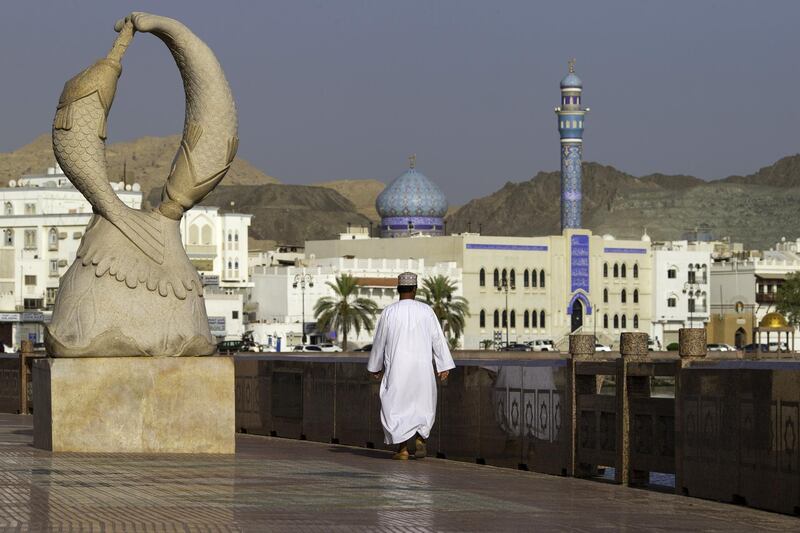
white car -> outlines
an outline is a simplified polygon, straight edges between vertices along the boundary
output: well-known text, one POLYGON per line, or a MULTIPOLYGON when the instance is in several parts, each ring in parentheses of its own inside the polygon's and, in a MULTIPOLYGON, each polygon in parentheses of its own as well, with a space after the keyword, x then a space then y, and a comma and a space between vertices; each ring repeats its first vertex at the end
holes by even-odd
POLYGON ((711 344, 707 344, 707 351, 714 352, 725 352, 729 351, 728 346, 724 344, 712 343, 711 344))
POLYGON ((545 340, 534 340, 527 343, 531 348, 532 351, 537 352, 549 352, 556 351, 552 340, 543 339, 545 340))
POLYGON ((311 352, 318 353, 323 351, 321 347, 317 345, 298 345, 294 346, 293 351, 298 352, 311 352))
POLYGON ((342 348, 331 343, 324 343, 319 345, 319 346, 323 352, 342 352, 342 348))
POLYGON ((595 346, 595 352, 609 352, 611 351, 611 347, 600 343, 596 343, 595 346))

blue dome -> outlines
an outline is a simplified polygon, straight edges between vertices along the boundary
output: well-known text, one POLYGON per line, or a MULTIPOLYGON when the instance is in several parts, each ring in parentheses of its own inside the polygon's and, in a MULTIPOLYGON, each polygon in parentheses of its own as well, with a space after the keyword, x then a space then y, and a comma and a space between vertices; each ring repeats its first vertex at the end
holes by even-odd
POLYGON ((442 217, 446 214, 448 207, 446 198, 442 191, 436 185, 420 172, 413 168, 411 168, 396 178, 381 192, 376 201, 376 208, 381 218, 396 217, 442 217))
POLYGON ((582 81, 574 72, 570 72, 560 81, 560 86, 562 89, 567 88, 582 88, 582 81))

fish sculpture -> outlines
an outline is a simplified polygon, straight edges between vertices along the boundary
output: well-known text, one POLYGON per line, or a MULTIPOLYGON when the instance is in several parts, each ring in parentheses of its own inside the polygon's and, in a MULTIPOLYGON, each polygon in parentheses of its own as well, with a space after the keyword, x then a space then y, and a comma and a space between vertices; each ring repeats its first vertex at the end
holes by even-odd
POLYGON ((224 177, 234 159, 238 146, 236 106, 223 71, 211 49, 178 20, 136 11, 114 25, 118 35, 108 55, 67 81, 61 94, 53 124, 52 135, 55 156, 66 176, 91 204, 93 212, 74 261, 62 278, 51 321, 44 334, 48 354, 54 357, 199 356, 216 352, 206 316, 202 283, 181 242, 180 223, 184 212, 202 200, 224 177), (120 200, 109 183, 105 149, 108 116, 121 72, 121 60, 136 31, 150 33, 162 40, 172 54, 182 78, 186 103, 183 136, 156 208, 136 211, 120 200))

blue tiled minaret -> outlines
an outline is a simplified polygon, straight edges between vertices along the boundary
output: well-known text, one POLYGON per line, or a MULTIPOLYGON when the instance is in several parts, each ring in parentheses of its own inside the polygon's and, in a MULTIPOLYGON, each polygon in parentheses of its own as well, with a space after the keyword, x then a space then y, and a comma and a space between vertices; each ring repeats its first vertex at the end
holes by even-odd
POLYGON ((554 108, 558 118, 558 125, 561 147, 561 226, 562 230, 581 227, 582 189, 582 147, 584 123, 584 118, 589 109, 582 106, 582 81, 574 72, 575 59, 568 61, 569 72, 561 81, 560 85, 561 93, 561 106, 554 108))

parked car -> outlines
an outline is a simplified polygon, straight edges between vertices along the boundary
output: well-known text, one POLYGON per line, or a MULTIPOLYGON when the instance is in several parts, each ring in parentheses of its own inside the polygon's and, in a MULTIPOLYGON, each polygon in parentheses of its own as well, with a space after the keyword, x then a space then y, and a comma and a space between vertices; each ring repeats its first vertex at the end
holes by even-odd
POLYGON ((501 351, 532 351, 531 347, 526 344, 516 343, 511 343, 501 348, 501 351))
POLYGON ((359 352, 371 352, 373 344, 368 344, 361 347, 354 350, 354 351, 359 352))
POLYGON ((338 346, 331 343, 324 343, 319 345, 319 346, 323 352, 342 352, 342 348, 338 346))
POLYGON ((611 351, 611 347, 600 343, 596 343, 595 346, 595 352, 609 352, 611 351))
POLYGON ((217 344, 217 349, 219 353, 223 353, 228 354, 236 352, 242 351, 243 342, 240 340, 225 340, 217 344))
POLYGON ((540 339, 527 342, 526 344, 531 347, 531 350, 535 352, 541 351, 545 352, 556 351, 552 340, 544 339, 540 339))
POLYGON ((297 345, 293 347, 293 351, 298 352, 321 352, 323 351, 321 347, 317 345, 297 345))
MULTIPOLYGON (((750 343, 752 344, 745 345, 743 349, 745 353, 754 353, 759 350, 759 345, 754 343, 750 343)), ((767 352, 768 350, 768 345, 766 344, 761 344, 760 347, 760 351, 763 352, 767 352)))
POLYGON ((770 352, 779 352, 777 351, 787 352, 788 350, 788 346, 786 342, 782 342, 772 341, 774 342, 769 342, 769 348, 768 348, 770 352))
POLYGON ((707 351, 729 351, 727 347, 727 345, 723 344, 713 343, 709 343, 711 344, 707 344, 707 351))

